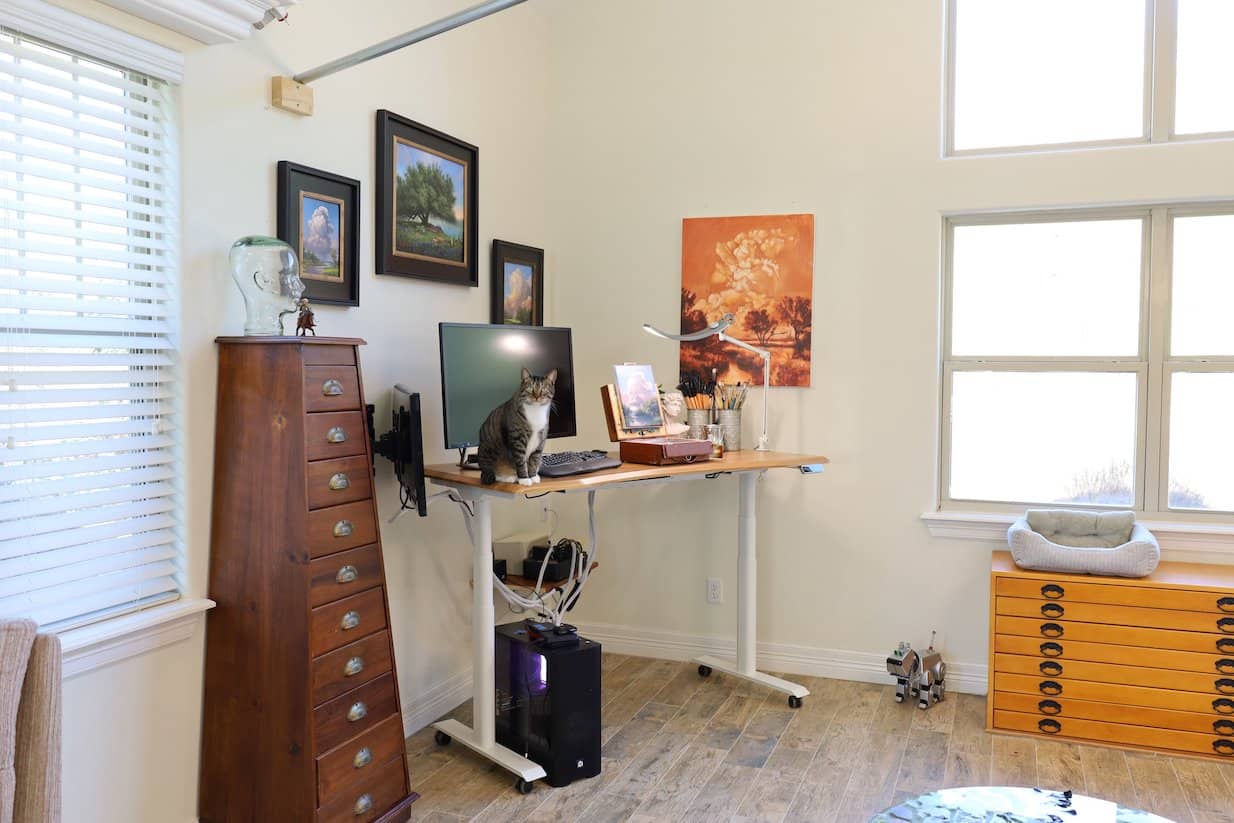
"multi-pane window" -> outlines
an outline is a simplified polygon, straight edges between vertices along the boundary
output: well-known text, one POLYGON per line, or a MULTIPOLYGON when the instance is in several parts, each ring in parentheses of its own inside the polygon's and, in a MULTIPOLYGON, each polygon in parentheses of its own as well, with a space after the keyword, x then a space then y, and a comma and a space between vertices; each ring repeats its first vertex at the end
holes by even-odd
POLYGON ((1228 92, 1228 79, 1234 71, 1234 4, 1226 0, 950 0, 948 7, 948 87, 947 152, 958 153, 1059 146, 1121 144, 1234 133, 1234 98, 1228 92))
POLYGON ((954 218, 947 223, 947 287, 944 352, 943 505, 972 503, 1108 505, 1157 512, 1172 510, 1234 511, 1234 435, 1227 421, 1234 404, 1234 331, 1226 316, 1234 301, 1234 207, 1221 211, 1165 207, 954 218))
POLYGON ((174 113, 165 83, 0 29, 0 617, 28 616, 53 629, 63 629, 178 597, 178 496, 174 374, 177 322, 175 217, 177 206, 174 113))

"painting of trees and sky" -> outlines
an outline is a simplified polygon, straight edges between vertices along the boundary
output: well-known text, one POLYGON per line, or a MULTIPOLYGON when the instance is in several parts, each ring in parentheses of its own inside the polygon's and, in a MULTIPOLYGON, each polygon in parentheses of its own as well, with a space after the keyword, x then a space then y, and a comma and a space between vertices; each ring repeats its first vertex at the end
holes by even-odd
POLYGON ((464 260, 464 242, 468 205, 465 200, 467 166, 457 161, 397 137, 395 141, 395 198, 394 254, 462 264, 464 260))
MULTIPOLYGON (((695 332, 730 312, 736 319, 728 335, 772 351, 769 386, 810 386, 814 225, 812 214, 744 217, 690 218, 683 220, 682 251, 681 332, 695 332)), ((682 373, 701 372, 709 376, 714 367, 723 383, 762 382, 761 358, 712 337, 695 343, 681 343, 680 362, 682 373)))

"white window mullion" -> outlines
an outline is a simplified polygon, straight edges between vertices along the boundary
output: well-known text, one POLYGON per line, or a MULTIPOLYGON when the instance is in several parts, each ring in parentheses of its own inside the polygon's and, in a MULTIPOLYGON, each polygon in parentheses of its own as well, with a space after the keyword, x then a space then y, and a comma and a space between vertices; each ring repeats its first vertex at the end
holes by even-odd
POLYGON ((1147 392, 1145 408, 1146 427, 1145 431, 1144 466, 1145 509, 1148 514, 1167 510, 1164 431, 1166 411, 1166 379, 1164 366, 1169 328, 1170 284, 1170 228, 1166 209, 1154 208, 1150 223, 1150 277, 1146 291, 1148 346, 1147 356, 1148 366, 1147 392))

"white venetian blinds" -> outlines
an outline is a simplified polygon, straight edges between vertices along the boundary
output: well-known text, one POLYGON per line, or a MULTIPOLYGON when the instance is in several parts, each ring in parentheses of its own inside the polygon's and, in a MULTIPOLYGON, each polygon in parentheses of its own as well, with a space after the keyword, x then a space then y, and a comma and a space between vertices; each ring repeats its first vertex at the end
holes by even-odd
POLYGON ((0 618, 27 616, 56 631, 177 597, 177 513, 175 393, 176 301, 176 122, 169 89, 163 82, 58 49, 0 28, 0 618))

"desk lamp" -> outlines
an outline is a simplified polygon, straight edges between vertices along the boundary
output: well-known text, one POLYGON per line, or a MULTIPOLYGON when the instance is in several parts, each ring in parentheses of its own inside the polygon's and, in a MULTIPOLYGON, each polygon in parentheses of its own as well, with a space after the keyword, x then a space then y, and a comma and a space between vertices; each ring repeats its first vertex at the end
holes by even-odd
POLYGON ((726 313, 717 321, 712 323, 702 330, 686 334, 669 334, 648 324, 643 324, 643 331, 663 339, 682 342, 695 342, 714 336, 725 342, 730 343, 760 356, 763 361, 763 401, 762 430, 755 451, 768 451, 768 388, 771 354, 769 350, 758 348, 726 334, 726 330, 734 324, 735 320, 733 313, 726 313))

